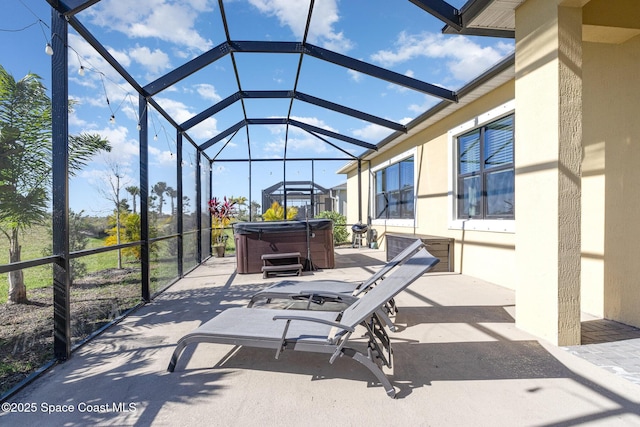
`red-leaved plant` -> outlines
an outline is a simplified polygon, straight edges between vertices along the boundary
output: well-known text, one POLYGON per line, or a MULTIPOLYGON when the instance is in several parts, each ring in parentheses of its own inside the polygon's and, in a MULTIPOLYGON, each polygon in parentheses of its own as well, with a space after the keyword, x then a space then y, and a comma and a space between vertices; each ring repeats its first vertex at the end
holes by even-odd
POLYGON ((227 237, 224 233, 224 228, 228 226, 236 213, 235 206, 237 202, 229 200, 224 195, 224 199, 220 199, 216 197, 212 198, 208 203, 209 210, 212 216, 212 238, 215 243, 224 243, 227 237))

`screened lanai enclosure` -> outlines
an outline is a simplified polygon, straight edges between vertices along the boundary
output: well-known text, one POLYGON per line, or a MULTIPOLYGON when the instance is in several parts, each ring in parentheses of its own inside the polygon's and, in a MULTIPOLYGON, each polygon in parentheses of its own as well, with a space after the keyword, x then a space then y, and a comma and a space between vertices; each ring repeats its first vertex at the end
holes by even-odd
MULTIPOLYGON (((359 2, 338 18, 334 2, 316 0, 295 2, 295 7, 278 10, 269 2, 252 1, 182 2, 83 0, 39 0, 49 8, 50 16, 37 16, 38 9, 29 9, 44 34, 51 72, 50 103, 51 126, 46 140, 49 163, 44 172, 40 217, 8 224, 5 210, 2 226, 12 244, 11 257, 0 266, 13 307, 41 308, 27 323, 14 325, 23 331, 11 345, 10 357, 30 366, 15 375, 71 357, 72 350, 135 307, 146 302, 211 256, 212 224, 208 203, 214 196, 234 198, 247 208, 249 221, 259 220, 259 214, 247 206, 255 200, 280 202, 285 208, 293 203, 317 205, 318 197, 341 183, 334 171, 349 161, 361 165, 360 154, 376 150, 379 140, 407 132, 408 112, 388 108, 397 97, 417 115, 439 102, 457 102, 457 92, 446 88, 447 77, 440 75, 436 82, 427 82, 428 70, 404 70, 387 49, 398 36, 379 22, 412 18, 411 26, 447 24, 447 32, 469 33, 457 8, 441 0, 359 2), (97 132, 107 145, 92 151, 72 142, 97 132), (357 33, 337 29, 338 20, 358 27, 359 40, 352 37, 357 33), (260 26, 246 23, 251 13, 263 16, 260 26), (366 44, 376 46, 377 54, 357 49, 366 44), (30 243, 44 239, 38 251, 29 250, 30 243), (185 26, 166 27, 169 17, 185 26), (102 217, 106 225, 94 225, 102 217)), ((362 199, 372 197, 359 191, 348 199, 358 206, 358 219, 365 224, 372 212, 362 212, 362 199)), ((23 157, 22 170, 37 169, 23 157)), ((324 208, 316 206, 307 215, 315 215, 324 208)))

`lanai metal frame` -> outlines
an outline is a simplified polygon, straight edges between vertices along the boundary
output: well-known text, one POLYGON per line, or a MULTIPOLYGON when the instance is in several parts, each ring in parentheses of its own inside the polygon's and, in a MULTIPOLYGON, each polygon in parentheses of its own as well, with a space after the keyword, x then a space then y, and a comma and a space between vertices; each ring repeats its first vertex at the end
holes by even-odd
MULTIPOLYGON (((53 55, 52 60, 52 92, 53 255, 49 257, 0 266, 0 273, 52 263, 54 267, 54 356, 59 361, 66 360, 71 354, 70 309, 70 260, 79 257, 139 245, 141 249, 141 295, 144 302, 150 300, 149 248, 152 241, 148 232, 149 228, 148 107, 152 107, 175 129, 177 149, 178 205, 178 278, 183 276, 182 255, 182 144, 191 144, 197 151, 197 176, 201 176, 200 163, 204 160, 208 162, 221 161, 218 157, 224 146, 213 157, 206 152, 227 137, 234 138, 244 128, 248 145, 251 126, 279 124, 286 126, 285 155, 281 160, 285 171, 287 161, 304 160, 340 160, 357 161, 359 179, 362 158, 338 147, 329 140, 334 139, 363 148, 368 152, 378 149, 374 144, 295 120, 290 116, 293 102, 303 102, 405 133, 407 129, 404 125, 355 109, 303 93, 297 88, 304 57, 311 57, 450 102, 457 102, 458 95, 454 92, 312 44, 307 41, 315 0, 310 0, 304 35, 300 42, 246 41, 231 40, 223 0, 218 2, 226 37, 224 42, 143 87, 111 54, 108 50, 77 18, 77 14, 97 4, 101 0, 46 0, 52 8, 51 23, 53 55), (69 244, 69 200, 68 139, 69 135, 68 86, 68 37, 69 25, 138 93, 139 132, 141 237, 139 242, 72 253, 69 244), (238 91, 180 124, 154 100, 154 96, 227 55, 231 56, 238 91), (299 55, 294 87, 290 90, 252 90, 243 87, 234 54, 241 52, 299 55), (286 148, 290 126, 299 128, 345 154, 344 158, 318 159, 286 158, 286 148), (212 116, 237 102, 241 104, 242 114, 237 123, 202 144, 198 144, 189 134, 190 129, 207 118, 212 116), (273 99, 289 99, 289 110, 286 117, 277 118, 249 117, 243 100, 252 98, 273 99)), ((491 0, 471 0, 461 12, 442 0, 410 0, 415 5, 442 20, 447 25, 443 31, 504 37, 513 37, 502 30, 474 30, 466 27, 465 16, 483 9, 491 0)), ((202 222, 198 216, 198 246, 197 263, 202 262, 201 242, 202 222)), ((265 160, 252 158, 250 149, 248 158, 223 160, 253 162, 265 160)), ((197 201, 201 201, 201 184, 199 179, 196 183, 197 201)), ((359 217, 361 220, 361 195, 358 194, 359 217)))

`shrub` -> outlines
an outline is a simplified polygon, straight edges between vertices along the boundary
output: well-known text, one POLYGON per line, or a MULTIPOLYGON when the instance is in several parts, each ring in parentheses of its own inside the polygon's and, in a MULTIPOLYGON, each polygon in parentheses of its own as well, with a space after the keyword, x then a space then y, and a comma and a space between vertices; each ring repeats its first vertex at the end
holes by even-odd
MULTIPOLYGON (((265 221, 276 221, 284 219, 284 208, 276 201, 274 201, 270 208, 265 212, 262 216, 265 221)), ((294 219, 298 213, 298 209, 295 207, 288 207, 286 215, 287 220, 294 219)))
POLYGON ((338 244, 348 242, 349 234, 346 227, 346 217, 338 212, 330 211, 324 211, 315 216, 318 218, 322 218, 331 219, 334 224, 333 237, 334 235, 334 244, 338 244))

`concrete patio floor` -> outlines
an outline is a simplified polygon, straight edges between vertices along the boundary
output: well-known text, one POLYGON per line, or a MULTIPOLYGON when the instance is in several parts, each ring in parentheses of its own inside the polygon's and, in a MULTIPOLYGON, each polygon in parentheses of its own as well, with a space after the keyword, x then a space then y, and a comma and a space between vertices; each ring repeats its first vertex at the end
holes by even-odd
MULTIPOLYGON (((69 362, 59 364, 14 396, 9 403, 22 413, 1 412, 0 425, 39 425, 84 426, 88 425, 185 426, 195 425, 236 426, 340 425, 503 426, 640 425, 640 366, 636 375, 625 367, 621 376, 607 356, 610 351, 634 361, 640 341, 633 328, 615 343, 595 343, 580 347, 560 348, 541 341, 514 327, 515 292, 471 277, 452 273, 427 273, 396 298, 400 311, 394 320, 400 331, 390 334, 394 350, 394 367, 386 371, 398 391, 397 399, 389 399, 368 370, 349 358, 340 358, 331 366, 326 355, 284 351, 278 361, 271 350, 204 344, 187 348, 173 374, 166 371, 176 340, 226 308, 246 305, 249 295, 280 278, 263 279, 261 274, 236 275, 234 257, 210 259, 145 306, 75 352, 69 362), (594 354, 600 354, 601 361, 587 360, 594 354), (615 351, 603 345, 619 344, 615 351)), ((337 269, 306 273, 300 280, 329 279, 361 281, 381 266, 385 254, 380 250, 341 248, 336 250, 337 269)))

